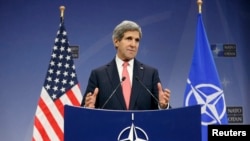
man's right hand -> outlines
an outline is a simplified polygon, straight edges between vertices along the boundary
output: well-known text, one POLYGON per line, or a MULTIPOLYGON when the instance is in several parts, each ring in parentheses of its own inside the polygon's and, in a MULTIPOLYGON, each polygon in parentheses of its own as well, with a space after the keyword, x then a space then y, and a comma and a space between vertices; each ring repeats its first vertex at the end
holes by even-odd
POLYGON ((98 87, 97 89, 96 87, 93 93, 91 92, 87 93, 86 97, 85 98, 85 103, 84 107, 91 108, 95 108, 96 98, 99 91, 98 87))

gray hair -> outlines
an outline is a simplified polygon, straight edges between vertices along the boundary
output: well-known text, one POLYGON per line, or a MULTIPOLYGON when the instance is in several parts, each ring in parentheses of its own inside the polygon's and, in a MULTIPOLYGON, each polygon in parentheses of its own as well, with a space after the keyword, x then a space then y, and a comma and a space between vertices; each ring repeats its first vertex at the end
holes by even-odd
POLYGON ((138 31, 141 39, 142 35, 141 27, 138 24, 132 21, 125 20, 123 21, 115 27, 115 28, 113 32, 112 38, 113 40, 116 39, 120 41, 123 37, 125 32, 130 31, 138 31))

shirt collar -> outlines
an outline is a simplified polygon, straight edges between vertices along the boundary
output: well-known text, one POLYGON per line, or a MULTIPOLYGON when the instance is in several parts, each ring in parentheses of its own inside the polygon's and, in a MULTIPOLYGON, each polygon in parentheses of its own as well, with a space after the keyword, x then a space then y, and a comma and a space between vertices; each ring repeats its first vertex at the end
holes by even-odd
MULTIPOLYGON (((115 59, 118 66, 122 66, 124 61, 122 60, 116 55, 116 58, 115 59)), ((132 67, 134 64, 134 59, 132 59, 128 62, 130 67, 132 67)))

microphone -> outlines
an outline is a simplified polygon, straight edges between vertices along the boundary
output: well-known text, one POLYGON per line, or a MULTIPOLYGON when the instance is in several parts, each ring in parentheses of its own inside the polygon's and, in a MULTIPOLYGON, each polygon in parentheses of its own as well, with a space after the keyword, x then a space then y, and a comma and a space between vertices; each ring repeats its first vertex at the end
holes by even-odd
POLYGON ((108 98, 105 102, 101 108, 102 110, 104 108, 113 95, 114 95, 118 88, 126 78, 126 77, 123 76, 120 82, 116 87, 108 98))
POLYGON ((139 78, 140 77, 136 76, 136 80, 142 85, 144 89, 146 89, 149 94, 155 99, 155 102, 156 100, 159 105, 159 101, 152 93, 145 85, 139 78))

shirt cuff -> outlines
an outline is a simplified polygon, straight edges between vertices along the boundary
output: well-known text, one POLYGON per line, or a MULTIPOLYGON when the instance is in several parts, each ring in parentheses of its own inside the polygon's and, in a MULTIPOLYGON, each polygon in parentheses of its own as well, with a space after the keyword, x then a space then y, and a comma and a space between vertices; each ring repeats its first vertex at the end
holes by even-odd
POLYGON ((170 105, 169 107, 169 103, 168 103, 166 108, 161 108, 159 104, 158 107, 160 110, 169 109, 170 105))

